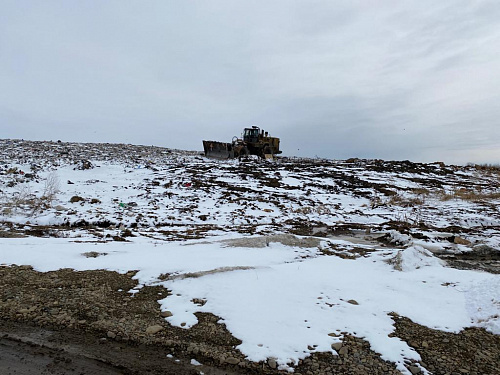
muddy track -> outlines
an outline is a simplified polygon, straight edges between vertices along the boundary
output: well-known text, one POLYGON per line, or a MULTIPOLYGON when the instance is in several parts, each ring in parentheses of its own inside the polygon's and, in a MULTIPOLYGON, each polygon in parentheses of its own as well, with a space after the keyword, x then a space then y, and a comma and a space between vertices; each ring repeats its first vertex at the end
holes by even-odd
MULTIPOLYGON (((27 266, 0 267, 0 374, 215 374, 287 374, 276 369, 274 363, 256 363, 248 361, 235 347, 241 342, 230 334, 216 316, 205 313, 196 315, 200 323, 188 330, 169 325, 162 317, 157 300, 160 294, 168 295, 168 291, 159 287, 144 287, 133 296, 125 291, 134 287, 133 272, 123 275, 108 271, 91 271, 77 272, 69 269, 40 273, 27 266), (156 325, 156 330, 147 330, 156 325)), ((423 358, 422 365, 431 365, 434 374, 495 374, 500 356, 500 337, 487 332, 483 329, 468 329, 456 334, 432 330, 395 315, 395 335, 410 344, 423 358)), ((315 353, 301 361, 295 369, 295 374, 399 374, 393 363, 382 360, 379 354, 373 351, 367 341, 346 333, 338 356, 327 353, 315 353)), ((408 362, 406 367, 418 374, 418 362, 408 362)))
POLYGON ((192 365, 187 359, 179 359, 171 355, 169 350, 160 346, 133 345, 101 338, 98 335, 61 328, 57 329, 50 329, 34 326, 27 323, 19 323, 0 320, 0 374, 94 374, 99 375, 128 374, 200 374, 200 373, 217 375, 228 374, 236 374, 235 372, 216 369, 205 365, 198 366, 192 365))
MULTIPOLYGON (((33 237, 71 238, 78 243, 89 237, 89 243, 124 242, 140 236, 157 241, 178 241, 208 238, 214 234, 232 232, 267 236, 296 234, 306 236, 337 237, 347 236, 350 243, 370 235, 382 246, 402 247, 406 244, 393 242, 391 231, 441 247, 443 252, 433 254, 447 261, 450 267, 500 273, 499 228, 500 168, 446 166, 441 163, 428 164, 355 159, 336 161, 317 159, 281 158, 272 163, 255 161, 219 163, 202 158, 193 153, 145 146, 0 140, 0 210, 4 215, 0 225, 0 238, 33 237), (71 176, 61 181, 61 190, 52 205, 38 207, 38 213, 52 217, 51 224, 37 223, 32 206, 48 172, 55 169, 71 176), (35 189, 22 200, 12 202, 10 197, 22 195, 24 185, 35 189), (25 220, 17 221, 17 214, 25 215, 25 220)), ((201 374, 284 374, 271 359, 258 363, 250 362, 237 348, 241 342, 228 331, 219 317, 208 313, 195 313, 199 323, 189 329, 169 325, 157 301, 168 297, 171 292, 160 286, 144 286, 135 294, 127 292, 137 287, 134 270, 124 274, 102 270, 78 272, 67 268, 43 273, 34 271, 30 266, 0 265, 0 374, 201 374)), ((393 316, 395 335, 405 341, 422 356, 421 365, 436 374, 499 374, 500 338, 481 329, 468 329, 456 334, 432 330, 401 317, 393 316)), ((315 353, 299 362, 295 369, 296 375, 337 374, 398 374, 395 364, 383 360, 364 339, 344 333, 342 344, 333 353, 315 353)), ((353 245, 350 249, 331 247, 322 254, 352 259, 366 255, 367 249, 353 245)), ((405 366, 414 374, 420 374, 419 363, 409 361, 405 366)), ((106 253, 88 252, 81 255, 94 258, 106 253)))

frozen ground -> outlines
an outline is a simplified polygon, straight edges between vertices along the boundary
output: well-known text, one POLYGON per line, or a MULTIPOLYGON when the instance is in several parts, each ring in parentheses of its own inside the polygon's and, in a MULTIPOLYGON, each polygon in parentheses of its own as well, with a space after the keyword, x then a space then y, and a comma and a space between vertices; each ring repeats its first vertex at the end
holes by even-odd
POLYGON ((499 169, 361 160, 336 161, 282 158, 276 161, 213 161, 196 154, 158 148, 123 145, 76 144, 1 140, 0 189, 2 194, 0 264, 25 264, 43 272, 66 268, 81 270, 109 269, 124 273, 135 269, 138 286, 128 292, 135 295, 145 286, 162 285, 172 293, 157 300, 169 324, 188 330, 197 324, 196 312, 208 312, 218 316, 232 334, 242 342, 237 348, 252 362, 275 360, 279 368, 290 371, 302 359, 316 352, 340 353, 342 338, 348 334, 366 339, 381 358, 395 363, 399 372, 410 373, 408 360, 419 361, 421 356, 407 343, 394 335, 392 312, 434 329, 455 333, 472 325, 500 335, 500 280, 498 264, 500 246, 499 169))

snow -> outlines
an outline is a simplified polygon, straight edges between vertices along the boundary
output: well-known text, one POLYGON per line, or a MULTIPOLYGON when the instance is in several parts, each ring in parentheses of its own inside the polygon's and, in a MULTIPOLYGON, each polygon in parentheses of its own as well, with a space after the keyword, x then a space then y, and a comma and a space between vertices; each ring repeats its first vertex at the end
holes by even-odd
MULTIPOLYGON (((380 353, 383 359, 395 362, 400 370, 405 372, 404 358, 420 359, 418 354, 400 339, 387 337, 393 330, 393 322, 388 314, 394 312, 407 317, 420 324, 455 333, 468 326, 482 326, 494 333, 500 334, 498 318, 500 311, 500 277, 492 274, 448 268, 423 247, 414 245, 404 250, 385 249, 354 260, 322 255, 317 247, 305 248, 289 246, 275 241, 264 247, 242 247, 228 246, 228 240, 253 240, 257 236, 243 237, 228 235, 219 238, 184 242, 159 242, 143 237, 133 238, 131 243, 76 243, 69 239, 37 238, 1 239, 0 258, 3 264, 30 264, 38 271, 47 271, 70 267, 76 270, 105 269, 118 271, 139 270, 135 277, 141 285, 162 285, 172 291, 172 295, 158 301, 162 310, 170 310, 174 315, 166 319, 171 324, 188 328, 197 323, 195 311, 209 312, 219 316, 233 335, 243 341, 237 348, 251 360, 260 361, 272 356, 276 358, 280 368, 286 369, 312 352, 307 346, 313 346, 315 351, 333 351, 330 346, 346 332, 369 340, 373 350, 380 353), (401 250, 402 256, 402 272, 395 269, 391 262, 401 250), (108 254, 88 259, 82 253, 94 251, 108 254), (158 277, 165 272, 173 275, 170 280, 162 281, 158 277), (201 307, 191 302, 194 298, 207 300, 201 307), (330 337, 328 333, 337 333, 340 337, 330 337)), ((349 244, 344 240, 335 243, 349 244)))
POLYGON ((489 331, 500 335, 500 317, 499 313, 500 309, 500 280, 498 277, 490 280, 478 280, 473 282, 471 286, 466 292, 466 301, 468 313, 472 318, 475 325, 484 327, 489 331))
POLYGON ((399 270, 408 272, 423 267, 434 267, 438 268, 444 264, 445 262, 433 256, 433 255, 430 251, 419 245, 415 245, 403 250, 399 251, 395 258, 399 270))
MULTIPOLYGON (((25 264, 43 272, 65 268, 80 270, 106 269, 123 273, 136 269, 137 288, 126 292, 137 295, 144 285, 162 285, 173 293, 158 301, 159 308, 173 312, 166 320, 171 324, 188 329, 197 323, 196 312, 209 312, 218 316, 232 334, 243 342, 237 348, 252 361, 260 361, 274 356, 280 368, 292 371, 295 364, 315 351, 336 353, 330 346, 347 334, 365 338, 382 358, 394 362, 402 373, 409 373, 404 364, 405 359, 419 359, 419 355, 402 340, 388 335, 394 331, 392 312, 434 329, 455 333, 470 326, 483 327, 492 333, 500 334, 500 275, 453 269, 434 256, 434 252, 471 250, 475 246, 500 247, 498 199, 485 205, 459 200, 444 201, 431 194, 419 207, 390 205, 390 199, 368 184, 377 184, 397 190, 402 200, 417 197, 412 189, 430 188, 423 183, 428 178, 445 183, 443 190, 460 185, 464 176, 472 180, 479 177, 468 171, 452 174, 377 172, 339 162, 314 165, 303 171, 276 162, 251 166, 262 178, 236 170, 238 161, 218 162, 173 154, 148 162, 124 158, 120 161, 96 157, 91 170, 75 170, 73 164, 54 165, 48 162, 38 172, 38 178, 9 185, 17 177, 0 169, 1 197, 5 203, 24 185, 40 196, 45 178, 55 170, 62 185, 52 208, 30 216, 21 209, 0 212, 0 228, 7 232, 11 230, 7 223, 26 229, 40 225, 74 225, 84 220, 90 223, 110 221, 110 228, 101 228, 98 235, 87 229, 60 231, 61 238, 0 238, 0 265, 25 264), (388 246, 353 236, 305 238, 289 236, 290 222, 305 224, 319 223, 312 233, 323 236, 322 227, 350 224, 364 228, 376 227, 392 241, 388 246), (429 228, 418 230, 421 239, 384 226, 388 222, 400 222, 402 218, 409 222, 425 222, 429 228), (436 230, 454 225, 465 226, 472 246, 456 245, 447 239, 455 234, 436 230), (348 251, 355 249, 367 250, 367 254, 350 260, 330 254, 329 249, 348 251), (127 237, 127 242, 114 242, 105 237, 120 235, 120 227, 133 228, 135 237, 127 237), (357 178, 363 183, 346 186, 349 177, 357 178), (70 198, 76 195, 83 197, 84 202, 70 203, 70 198), (103 254, 94 258, 84 256, 91 251, 103 254), (193 303, 192 299, 204 299, 203 307, 193 303), (371 204, 375 196, 381 201, 379 206, 371 204), (92 198, 99 199, 100 203, 90 204, 92 198), (168 280, 159 279, 164 274, 170 275, 168 280), (271 179, 277 183, 273 186, 266 184, 271 179)), ((11 166, 29 172, 32 162, 16 162, 11 154, 11 166)), ((480 185, 498 183, 493 180, 481 180, 480 185)))

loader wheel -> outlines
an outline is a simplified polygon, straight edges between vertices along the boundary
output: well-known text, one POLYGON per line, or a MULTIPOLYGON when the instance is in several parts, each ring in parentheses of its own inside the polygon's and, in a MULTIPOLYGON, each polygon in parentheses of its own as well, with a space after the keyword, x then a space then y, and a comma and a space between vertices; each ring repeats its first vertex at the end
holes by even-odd
POLYGON ((266 155, 273 155, 273 152, 271 147, 269 146, 267 146, 263 148, 262 153, 261 155, 262 159, 266 159, 266 155))
POLYGON ((239 156, 240 160, 241 158, 245 158, 248 157, 249 153, 249 150, 245 147, 243 147, 240 151, 239 156))

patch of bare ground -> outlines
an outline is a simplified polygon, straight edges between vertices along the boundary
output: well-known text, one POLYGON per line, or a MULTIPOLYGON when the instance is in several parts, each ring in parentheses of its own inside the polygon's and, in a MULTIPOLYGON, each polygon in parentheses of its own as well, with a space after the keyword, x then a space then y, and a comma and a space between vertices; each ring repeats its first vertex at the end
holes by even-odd
MULTIPOLYGON (((120 274, 104 270, 77 272, 69 269, 40 273, 27 266, 0 267, 0 369, 2 373, 31 374, 31 370, 40 368, 53 374, 89 373, 102 374, 200 374, 277 374, 286 372, 277 370, 274 359, 258 363, 248 361, 235 347, 241 342, 232 336, 215 315, 198 312, 198 324, 189 329, 173 327, 163 319, 169 312, 161 313, 157 300, 168 296, 169 291, 161 287, 144 287, 134 294, 127 292, 138 285, 132 278, 135 273, 120 274), (197 366, 190 364, 193 359, 203 365, 197 366)), ((499 338, 482 330, 467 330, 459 335, 430 330, 399 317, 396 321, 396 335, 409 342, 422 354, 424 363, 435 370, 435 374, 454 373, 447 370, 473 369, 477 373, 491 373, 491 361, 499 358, 500 348, 499 338), (471 353, 482 359, 481 366, 466 362, 471 353), (479 372, 486 369, 490 372, 479 372)), ((299 362, 295 374, 398 374, 394 364, 382 360, 363 339, 345 335, 342 343, 334 348, 339 354, 317 353, 299 362)), ((203 304, 203 300, 192 302, 203 304)))
MULTIPOLYGON (((483 374, 500 374, 499 364, 500 360, 500 336, 491 334, 483 329, 475 328, 467 328, 457 334, 438 331, 415 323, 404 317, 394 315, 395 329, 394 335, 404 340, 419 353, 422 359, 420 364, 435 375, 458 374, 478 375, 483 374)), ((408 362, 408 367, 415 368, 415 364, 408 362)))
POLYGON ((454 268, 468 270, 479 270, 495 274, 500 274, 500 251, 497 250, 485 245, 475 246, 471 251, 452 254, 447 253, 441 254, 435 254, 446 261, 448 265, 454 268))
MULTIPOLYGON (((87 343, 91 347, 96 347, 95 354, 99 360, 105 362, 112 361, 113 366, 126 368, 131 373, 143 373, 147 371, 158 374, 169 373, 189 374, 195 366, 188 365, 187 370, 164 372, 163 368, 168 361, 178 364, 167 358, 167 354, 171 354, 177 359, 189 364, 190 359, 196 359, 208 369, 214 363, 220 368, 231 367, 230 363, 220 364, 222 358, 238 358, 237 365, 243 356, 234 349, 240 342, 230 335, 223 324, 219 324, 217 317, 207 314, 198 314, 199 324, 189 330, 170 326, 161 315, 157 300, 168 295, 168 291, 160 287, 144 287, 136 295, 127 292, 136 286, 136 281, 132 280, 133 272, 124 275, 107 271, 90 271, 78 272, 68 269, 44 273, 37 272, 26 266, 0 267, 0 313, 2 330, 9 323, 30 324, 43 329, 54 331, 64 331, 68 338, 65 346, 73 346, 73 335, 90 335, 95 341, 87 343), (108 351, 103 351, 102 345, 109 342, 118 343, 132 351, 136 350, 139 357, 149 357, 144 361, 129 361, 125 358, 110 360, 108 351)), ((224 373, 241 373, 242 364, 233 370, 229 368, 224 373)))

